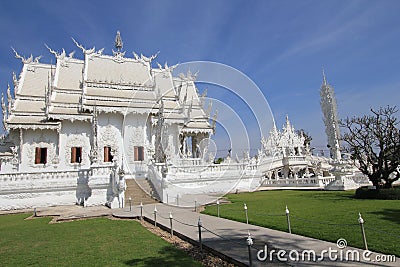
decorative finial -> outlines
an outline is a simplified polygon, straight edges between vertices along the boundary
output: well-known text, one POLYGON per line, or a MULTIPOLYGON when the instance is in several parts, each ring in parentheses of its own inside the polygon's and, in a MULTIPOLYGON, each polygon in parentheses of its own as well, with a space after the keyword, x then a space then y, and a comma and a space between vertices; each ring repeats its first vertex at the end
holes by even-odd
POLYGON ((322 68, 323 80, 323 85, 326 86, 327 84, 326 77, 323 66, 322 68))
POLYGON ((115 38, 115 46, 118 52, 120 52, 123 47, 123 43, 121 38, 120 31, 117 31, 117 34, 115 38))
POLYGON ((288 115, 286 115, 286 126, 289 127, 290 125, 290 123, 288 115))

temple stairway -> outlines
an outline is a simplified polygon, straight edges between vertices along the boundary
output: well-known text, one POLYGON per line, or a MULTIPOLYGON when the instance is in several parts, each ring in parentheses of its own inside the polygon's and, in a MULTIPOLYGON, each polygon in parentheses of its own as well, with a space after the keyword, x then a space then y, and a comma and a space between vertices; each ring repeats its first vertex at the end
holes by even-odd
POLYGON ((140 203, 147 204, 158 203, 159 201, 155 198, 159 198, 156 192, 149 181, 146 179, 127 179, 126 182, 127 188, 125 192, 125 206, 128 207, 129 205, 129 197, 131 197, 132 201, 131 205, 139 205, 140 203))

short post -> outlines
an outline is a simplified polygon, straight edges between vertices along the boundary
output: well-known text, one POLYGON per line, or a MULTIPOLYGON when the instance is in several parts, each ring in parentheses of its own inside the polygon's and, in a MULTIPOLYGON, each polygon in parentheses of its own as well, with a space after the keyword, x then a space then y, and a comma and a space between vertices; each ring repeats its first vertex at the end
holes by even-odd
POLYGON ((202 223, 200 218, 199 216, 198 223, 198 228, 199 242, 200 250, 202 253, 202 242, 201 231, 202 223))
POLYGON ((155 204, 154 211, 154 226, 157 226, 157 209, 155 204))
POLYGON ((219 207, 220 203, 218 198, 216 203, 217 205, 217 216, 220 217, 220 205, 219 207))
POLYGON ((177 194, 176 199, 177 206, 179 206, 179 194, 177 194))
POLYGON ((168 194, 166 194, 166 197, 167 201, 166 201, 168 205, 169 201, 168 194))
POLYGON ((34 211, 34 217, 37 217, 37 211, 35 206, 34 211))
POLYGON ((142 221, 143 217, 143 204, 141 201, 140 206, 140 218, 142 221))
POLYGON ((197 212, 197 200, 195 200, 194 203, 194 211, 197 212))
POLYGON ((252 260, 251 251, 251 247, 253 244, 253 240, 252 240, 250 232, 248 230, 248 236, 246 240, 247 242, 248 250, 249 262, 249 266, 252 266, 252 260))
POLYGON ((170 225, 170 232, 172 238, 173 236, 173 217, 171 212, 169 213, 170 225))
POLYGON ((361 215, 361 213, 359 213, 359 216, 358 221, 360 225, 361 229, 362 236, 365 250, 368 250, 368 247, 366 237, 364 226, 364 221, 361 215))
POLYGON ((286 204, 285 214, 286 214, 288 227, 288 231, 291 235, 291 231, 290 218, 290 213, 286 204))
POLYGON ((248 209, 246 203, 244 203, 244 207, 246 218, 246 224, 248 224, 248 209))
POLYGON ((130 211, 132 211, 131 205, 132 199, 133 198, 129 197, 130 211))

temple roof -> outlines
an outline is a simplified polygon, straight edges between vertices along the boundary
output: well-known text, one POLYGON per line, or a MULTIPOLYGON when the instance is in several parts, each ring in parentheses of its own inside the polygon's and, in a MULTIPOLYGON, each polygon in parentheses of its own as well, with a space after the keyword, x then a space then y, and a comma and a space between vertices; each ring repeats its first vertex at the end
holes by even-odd
POLYGON ((68 61, 68 63, 66 63, 61 60, 57 60, 57 67, 55 75, 55 79, 54 86, 58 88, 68 89, 76 91, 82 91, 82 86, 83 77, 82 73, 84 65, 84 60, 73 59, 68 61))
POLYGON ((103 82, 109 84, 113 84, 117 85, 122 84, 129 85, 146 86, 150 87, 153 83, 153 78, 150 71, 150 63, 148 62, 136 60, 129 58, 118 58, 110 56, 92 54, 86 56, 85 63, 87 69, 85 69, 85 79, 89 82, 103 82))
POLYGON ((21 77, 17 91, 17 95, 23 96, 36 97, 45 97, 45 89, 48 84, 48 80, 51 73, 51 70, 54 66, 48 64, 36 63, 30 63, 28 64, 24 64, 23 69, 21 73, 21 77))
POLYGON ((8 99, 12 103, 7 114, 6 125, 11 129, 20 127, 27 128, 47 127, 56 128, 60 126, 60 121, 65 119, 76 120, 89 120, 95 105, 99 112, 119 112, 123 114, 127 112, 142 114, 156 114, 160 108, 159 100, 163 98, 163 108, 166 120, 183 125, 189 129, 199 128, 204 129, 211 129, 208 123, 208 116, 204 111, 194 82, 193 75, 173 77, 172 72, 175 66, 169 67, 158 64, 158 68, 151 68, 151 62, 156 56, 147 57, 133 53, 133 58, 125 57, 125 52, 121 52, 122 42, 119 36, 117 52, 113 51, 113 55, 103 55, 103 50, 86 49, 74 41, 84 54, 84 59, 73 58, 74 52, 70 52, 68 57, 63 49, 61 54, 48 48, 56 58, 56 65, 39 63, 40 57, 24 59, 15 52, 18 58, 22 59, 23 66, 19 79, 14 81, 16 88, 15 100, 8 99))

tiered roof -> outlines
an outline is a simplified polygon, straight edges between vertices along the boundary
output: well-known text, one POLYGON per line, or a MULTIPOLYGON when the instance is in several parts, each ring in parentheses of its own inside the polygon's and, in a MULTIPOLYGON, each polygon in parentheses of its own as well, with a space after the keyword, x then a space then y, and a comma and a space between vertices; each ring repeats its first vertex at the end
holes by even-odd
POLYGON ((38 57, 34 60, 21 57, 16 53, 17 57, 22 59, 23 66, 19 79, 15 79, 15 100, 11 100, 12 108, 7 113, 5 124, 8 129, 27 128, 38 129, 60 129, 62 120, 90 120, 95 105, 98 112, 118 112, 124 114, 132 112, 142 114, 156 114, 163 103, 165 123, 179 123, 184 125, 183 131, 189 132, 206 132, 211 133, 213 129, 208 122, 209 118, 204 111, 194 83, 194 76, 190 73, 173 78, 172 71, 174 67, 162 66, 158 63, 158 68, 151 68, 151 62, 156 56, 148 57, 135 54, 133 58, 125 57, 125 52, 121 52, 122 42, 118 44, 117 52, 113 51, 113 55, 103 55, 103 50, 87 49, 75 42, 82 51, 84 56, 84 60, 73 58, 74 51, 67 56, 63 49, 61 54, 50 49, 49 50, 56 58, 56 65, 40 63, 38 57))

